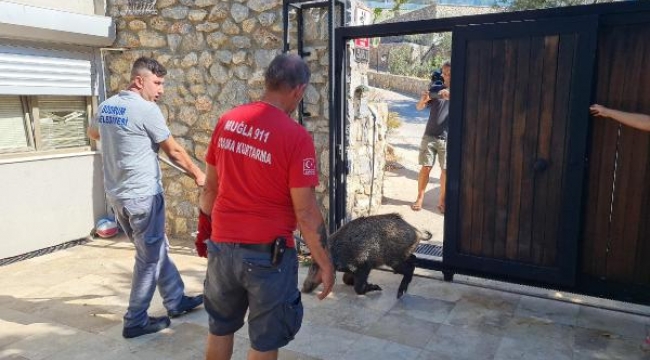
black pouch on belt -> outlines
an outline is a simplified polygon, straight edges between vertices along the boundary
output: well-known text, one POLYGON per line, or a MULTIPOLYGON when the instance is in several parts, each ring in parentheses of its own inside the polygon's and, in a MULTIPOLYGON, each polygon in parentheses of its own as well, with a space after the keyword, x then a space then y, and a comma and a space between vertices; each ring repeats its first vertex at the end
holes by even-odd
POLYGON ((272 253, 272 257, 271 262, 273 266, 275 266, 279 265, 282 261, 283 256, 286 249, 286 239, 283 237, 279 237, 274 240, 272 253))

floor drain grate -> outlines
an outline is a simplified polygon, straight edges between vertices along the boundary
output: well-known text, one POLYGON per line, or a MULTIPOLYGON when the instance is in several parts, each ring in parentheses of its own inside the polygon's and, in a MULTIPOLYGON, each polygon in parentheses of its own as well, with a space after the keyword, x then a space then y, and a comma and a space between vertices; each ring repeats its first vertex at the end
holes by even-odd
POLYGON ((91 241, 87 238, 76 240, 58 245, 46 248, 15 256, 7 258, 0 259, 0 266, 5 266, 17 262, 29 259, 48 254, 52 253, 56 251, 65 249, 79 245, 85 244, 91 241))
POLYGON ((423 244, 419 244, 415 252, 416 256, 423 255, 433 257, 442 257, 443 255, 443 248, 441 245, 423 244))

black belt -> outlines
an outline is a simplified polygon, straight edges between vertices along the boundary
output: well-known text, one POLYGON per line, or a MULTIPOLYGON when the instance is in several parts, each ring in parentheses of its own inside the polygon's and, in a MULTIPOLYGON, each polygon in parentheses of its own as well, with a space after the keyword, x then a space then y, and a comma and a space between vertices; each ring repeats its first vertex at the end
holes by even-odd
MULTIPOLYGON (((261 252, 273 253, 274 243, 274 242, 263 244, 240 243, 226 242, 222 244, 226 244, 250 250, 261 252)), ((292 247, 286 246, 288 247, 286 248, 294 248, 292 247)))
POLYGON ((235 243, 234 246, 255 251, 262 252, 272 253, 273 251, 273 243, 265 244, 251 244, 235 243))

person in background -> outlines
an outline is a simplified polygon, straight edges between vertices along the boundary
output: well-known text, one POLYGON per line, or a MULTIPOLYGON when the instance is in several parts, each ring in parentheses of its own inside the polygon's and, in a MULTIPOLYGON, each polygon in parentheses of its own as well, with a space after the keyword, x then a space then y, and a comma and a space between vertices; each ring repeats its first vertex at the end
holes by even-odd
POLYGON ((321 268, 319 275, 324 287, 318 298, 323 299, 328 295, 334 285, 334 269, 325 246, 327 233, 315 194, 315 187, 318 183, 315 148, 310 134, 289 116, 297 107, 309 82, 310 72, 306 63, 297 55, 282 54, 274 58, 265 73, 265 91, 262 100, 239 106, 224 114, 219 120, 213 133, 206 157, 206 183, 200 199, 199 233, 196 244, 199 255, 208 255, 208 264, 205 285, 205 308, 209 315, 209 332, 206 349, 206 360, 230 359, 233 351, 234 333, 242 327, 248 309, 248 328, 250 343, 248 359, 278 359, 278 350, 294 338, 302 323, 303 307, 297 285, 298 263, 293 232, 299 226, 313 259, 321 268))
POLYGON ((124 319, 123 337, 130 338, 160 331, 170 325, 170 317, 177 317, 203 304, 203 295, 190 297, 184 294, 184 284, 177 268, 168 255, 169 243, 165 233, 165 203, 163 194, 162 177, 157 155, 159 148, 163 150, 173 162, 193 177, 198 186, 203 186, 206 176, 193 162, 187 153, 174 139, 156 102, 163 93, 166 69, 154 59, 142 57, 133 62, 129 87, 99 104, 99 110, 88 130, 89 137, 101 142, 104 182, 107 198, 120 225, 134 245, 136 250, 129 303, 124 319), (152 317, 147 314, 156 286, 161 294, 168 316, 152 317))
POLYGON ((417 197, 415 201, 411 206, 412 210, 417 211, 421 210, 427 185, 428 185, 430 173, 437 157, 441 167, 440 186, 440 193, 437 207, 440 212, 444 214, 445 208, 446 182, 446 147, 448 127, 449 111, 449 98, 450 94, 449 87, 451 83, 451 65, 450 61, 446 61, 442 64, 441 71, 444 82, 432 81, 429 90, 423 93, 419 101, 416 105, 417 111, 429 107, 429 117, 420 146, 419 159, 419 163, 421 166, 418 176, 418 186, 417 197))

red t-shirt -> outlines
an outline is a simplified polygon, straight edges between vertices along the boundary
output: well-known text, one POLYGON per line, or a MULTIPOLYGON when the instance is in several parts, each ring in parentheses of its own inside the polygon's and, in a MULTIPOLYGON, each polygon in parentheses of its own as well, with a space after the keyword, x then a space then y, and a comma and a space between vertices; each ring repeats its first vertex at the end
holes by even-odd
POLYGON ((309 133, 280 109, 262 102, 255 102, 237 107, 222 116, 213 133, 206 157, 206 162, 216 168, 219 178, 218 196, 215 200, 211 214, 212 224, 211 240, 218 242, 257 243, 269 243, 279 236, 286 237, 288 246, 295 246, 292 233, 296 228, 296 220, 289 188, 312 187, 318 185, 315 151, 313 141, 309 133))

